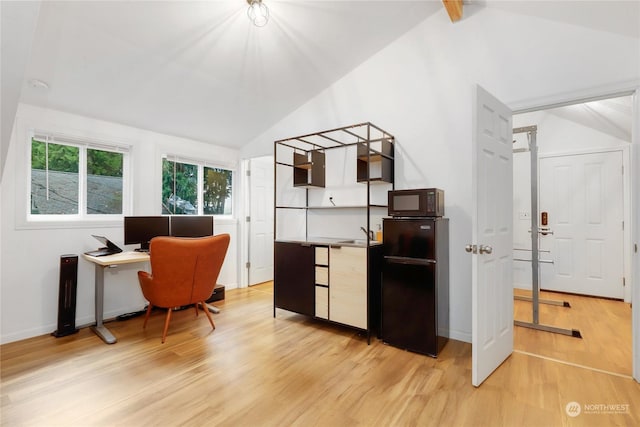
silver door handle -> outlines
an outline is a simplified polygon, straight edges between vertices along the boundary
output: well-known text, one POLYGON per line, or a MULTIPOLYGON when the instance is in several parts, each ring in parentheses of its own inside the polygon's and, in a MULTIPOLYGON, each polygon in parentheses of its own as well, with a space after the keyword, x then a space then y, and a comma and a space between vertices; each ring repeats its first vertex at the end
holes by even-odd
POLYGON ((465 251, 469 253, 477 253, 477 247, 476 245, 468 244, 465 247, 465 251))
POLYGON ((492 247, 487 245, 480 245, 478 251, 481 254, 485 253, 487 254, 491 254, 492 252, 492 247))
MULTIPOLYGON (((538 231, 539 234, 544 235, 554 235, 554 233, 551 229, 547 228, 541 229, 543 228, 539 228, 538 231)), ((531 233, 531 229, 530 230, 529 228, 528 233, 531 233)))

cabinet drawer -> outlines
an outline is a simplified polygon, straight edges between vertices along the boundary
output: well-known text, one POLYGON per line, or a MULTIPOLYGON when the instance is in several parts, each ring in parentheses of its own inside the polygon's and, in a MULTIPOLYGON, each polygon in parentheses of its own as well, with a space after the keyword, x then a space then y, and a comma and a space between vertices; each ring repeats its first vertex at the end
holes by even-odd
POLYGON ((328 253, 329 255, 329 249, 328 247, 316 246, 315 249, 315 264, 318 265, 325 265, 325 266, 329 264, 328 253))
POLYGON ((329 285, 328 272, 328 267, 319 266, 315 266, 315 282, 318 286, 318 284, 323 285, 329 285))
POLYGON ((319 318, 328 319, 328 288, 324 287, 316 286, 315 291, 315 316, 319 318))

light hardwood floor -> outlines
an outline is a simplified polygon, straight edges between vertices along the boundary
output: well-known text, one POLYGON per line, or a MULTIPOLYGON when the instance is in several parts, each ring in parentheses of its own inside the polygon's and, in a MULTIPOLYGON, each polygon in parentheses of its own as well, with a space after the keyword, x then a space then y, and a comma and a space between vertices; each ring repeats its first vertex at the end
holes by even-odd
POLYGON ((640 425, 640 385, 631 379, 567 365, 515 352, 479 389, 470 385, 471 345, 451 340, 437 359, 400 350, 373 339, 371 344, 352 330, 331 325, 279 310, 275 320, 272 316, 272 289, 269 284, 247 289, 227 290, 225 301, 217 304, 223 312, 214 316, 217 328, 214 332, 204 317, 195 318, 193 310, 178 311, 173 317, 166 343, 159 343, 164 315, 155 311, 146 330, 142 331, 142 317, 107 324, 119 340, 115 345, 106 345, 86 328, 75 335, 58 339, 44 336, 1 346, 1 423, 6 426, 29 425, 100 426, 190 425, 251 426, 509 426, 640 425), (590 405, 591 413, 583 413, 574 418, 567 415, 565 407, 572 400, 583 405, 619 404, 622 413, 606 414, 603 408, 590 405))
MULTIPOLYGON (((632 375, 632 325, 630 304, 619 301, 568 294, 541 291, 540 298, 570 302, 571 308, 545 304, 539 304, 539 323, 571 330, 576 329, 580 331, 583 339, 520 327, 514 327, 514 349, 593 368, 626 375, 632 375)), ((532 322, 532 303, 516 300, 514 304, 514 319, 532 322)), ((516 294, 530 296, 530 291, 514 290, 516 294)))

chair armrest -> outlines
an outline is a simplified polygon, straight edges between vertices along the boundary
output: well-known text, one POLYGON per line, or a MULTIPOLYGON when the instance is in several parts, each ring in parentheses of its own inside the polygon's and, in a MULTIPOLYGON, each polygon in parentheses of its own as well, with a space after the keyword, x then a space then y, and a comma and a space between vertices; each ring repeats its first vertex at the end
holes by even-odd
POLYGON ((153 297, 154 292, 153 291, 153 277, 148 272, 144 271, 138 271, 138 277, 142 292, 144 297, 148 300, 153 297))

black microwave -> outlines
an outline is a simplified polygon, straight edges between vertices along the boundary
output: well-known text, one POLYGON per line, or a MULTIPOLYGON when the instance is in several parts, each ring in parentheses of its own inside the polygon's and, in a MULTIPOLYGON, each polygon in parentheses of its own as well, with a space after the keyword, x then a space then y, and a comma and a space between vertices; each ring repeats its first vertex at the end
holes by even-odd
POLYGON ((426 189, 392 190, 388 192, 388 215, 395 217, 440 217, 444 216, 444 191, 436 188, 428 188, 426 189))

